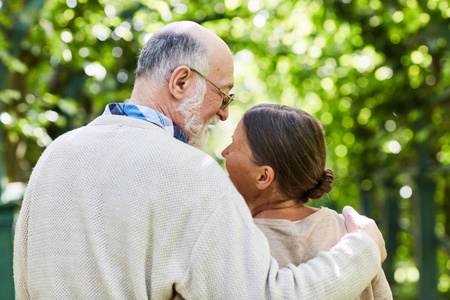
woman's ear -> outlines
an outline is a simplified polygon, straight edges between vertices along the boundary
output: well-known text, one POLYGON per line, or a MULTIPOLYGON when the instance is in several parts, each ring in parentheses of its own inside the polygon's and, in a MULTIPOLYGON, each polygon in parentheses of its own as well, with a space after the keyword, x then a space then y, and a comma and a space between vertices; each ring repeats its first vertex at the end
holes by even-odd
POLYGON ((175 99, 180 100, 185 99, 190 87, 194 84, 194 79, 192 75, 193 73, 188 66, 178 66, 172 73, 169 79, 169 90, 172 95, 175 99))
POLYGON ((259 190, 263 190, 267 188, 274 182, 275 178, 275 174, 273 169, 269 166, 261 166, 260 168, 260 172, 259 172, 256 185, 259 190))

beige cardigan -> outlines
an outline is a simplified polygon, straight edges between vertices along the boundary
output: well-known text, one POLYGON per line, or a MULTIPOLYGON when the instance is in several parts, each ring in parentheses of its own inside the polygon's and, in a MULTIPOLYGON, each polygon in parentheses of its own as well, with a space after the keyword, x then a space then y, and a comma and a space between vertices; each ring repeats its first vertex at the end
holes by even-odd
POLYGON ((215 160, 203 152, 173 138, 170 133, 157 126, 145 121, 123 116, 100 116, 89 125, 67 133, 57 139, 46 149, 34 169, 29 182, 16 228, 14 258, 14 275, 17 299, 170 299, 176 292, 186 299, 347 299, 358 296, 350 287, 360 288, 359 294, 380 269, 380 256, 377 245, 366 233, 351 234, 332 251, 323 253, 309 263, 294 268, 280 269, 270 253, 266 238, 254 224, 246 204, 222 169, 215 160))
MULTIPOLYGON (((290 264, 298 265, 307 261, 317 256, 320 251, 327 251, 337 244, 347 232, 342 217, 332 210, 322 207, 319 211, 297 222, 291 222, 287 220, 269 219, 254 219, 255 224, 258 226, 268 239, 271 251, 271 255, 277 260, 281 267, 285 267, 290 264)), ((358 299, 392 299, 392 294, 383 270, 374 278, 369 286, 364 290, 358 299)))

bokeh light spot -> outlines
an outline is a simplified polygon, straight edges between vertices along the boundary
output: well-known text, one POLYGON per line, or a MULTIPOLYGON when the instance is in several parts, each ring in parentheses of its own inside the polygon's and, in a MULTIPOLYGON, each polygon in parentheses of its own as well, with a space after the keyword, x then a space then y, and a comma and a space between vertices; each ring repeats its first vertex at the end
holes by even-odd
POLYGON ((62 40, 66 43, 70 43, 73 39, 73 37, 71 33, 67 31, 63 31, 60 36, 62 40))
POLYGON ((412 190, 410 186, 403 186, 402 188, 401 186, 399 193, 401 197, 405 199, 409 199, 412 195, 413 194, 412 190))
POLYGON ((0 122, 4 124, 9 125, 12 123, 12 118, 10 114, 6 112, 4 112, 0 114, 0 122))
POLYGON ((365 191, 368 191, 372 189, 372 185, 373 186, 371 181, 367 179, 363 179, 365 180, 362 180, 361 185, 361 189, 365 191))
POLYGON ((381 81, 386 80, 392 77, 393 75, 393 70, 390 68, 385 66, 380 68, 375 71, 375 76, 377 80, 381 81))
POLYGON ((77 0, 67 0, 66 3, 69 8, 75 8, 77 5, 77 0))
POLYGON ((387 120, 389 121, 386 121, 384 126, 387 131, 392 132, 396 129, 396 122, 392 120, 387 120))
POLYGON ((398 154, 401 150, 402 148, 399 142, 394 140, 395 141, 390 141, 388 144, 388 149, 390 152, 394 154, 398 154))
POLYGON ((339 157, 345 157, 347 153, 347 148, 346 146, 341 144, 341 145, 336 146, 335 151, 336 155, 339 157))
POLYGON ((107 73, 106 69, 101 65, 98 63, 94 63, 87 65, 85 68, 85 72, 88 76, 92 76, 93 77, 99 81, 102 81, 105 77, 107 73))

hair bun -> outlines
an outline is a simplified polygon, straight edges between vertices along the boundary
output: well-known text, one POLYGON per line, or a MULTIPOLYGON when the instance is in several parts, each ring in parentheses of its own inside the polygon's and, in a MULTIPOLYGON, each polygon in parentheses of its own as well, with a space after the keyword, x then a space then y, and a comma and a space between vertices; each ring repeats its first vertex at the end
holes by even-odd
POLYGON ((330 169, 325 169, 322 175, 322 177, 319 181, 315 187, 308 191, 306 193, 307 198, 312 199, 317 199, 321 198, 324 194, 330 192, 332 188, 332 183, 334 178, 334 174, 332 170, 330 169))

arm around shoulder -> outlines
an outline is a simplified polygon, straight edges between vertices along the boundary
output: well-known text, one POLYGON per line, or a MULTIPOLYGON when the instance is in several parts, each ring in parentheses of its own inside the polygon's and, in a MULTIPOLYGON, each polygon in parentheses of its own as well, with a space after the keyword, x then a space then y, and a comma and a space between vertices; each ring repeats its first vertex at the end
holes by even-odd
POLYGON ((177 284, 176 289, 185 299, 324 299, 345 299, 356 298, 380 270, 381 266, 378 248, 375 242, 365 233, 358 233, 346 235, 344 239, 328 252, 321 252, 318 257, 298 266, 291 265, 286 268, 280 269, 275 259, 271 258, 268 242, 263 234, 254 224, 245 202, 237 192, 225 188, 220 190, 225 193, 217 200, 213 200, 218 206, 210 216, 195 244, 188 259, 189 263, 182 281, 177 284))
POLYGON ((307 299, 355 299, 371 281, 381 269, 380 255, 376 243, 366 233, 356 233, 352 234, 348 234, 334 247, 330 251, 324 252, 320 252, 317 257, 305 263, 298 266, 290 265, 286 269, 281 269, 276 273, 271 271, 269 275, 272 282, 269 282, 272 298, 277 299, 286 298, 288 290, 290 290, 288 298, 293 299, 304 297, 307 299))

